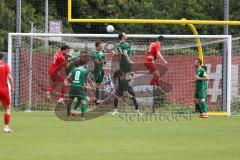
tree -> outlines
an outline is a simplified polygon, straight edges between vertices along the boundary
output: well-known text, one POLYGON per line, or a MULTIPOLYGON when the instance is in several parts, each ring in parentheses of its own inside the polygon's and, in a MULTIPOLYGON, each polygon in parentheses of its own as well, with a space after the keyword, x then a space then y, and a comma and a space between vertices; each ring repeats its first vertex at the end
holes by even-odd
MULTIPOLYGON (((141 19, 145 18, 150 19, 179 19, 184 18, 188 19, 211 20, 223 20, 223 0, 214 1, 208 0, 176 0, 172 1, 168 0, 72 0, 72 18, 136 18, 141 19)), ((105 28, 108 24, 98 23, 67 23, 67 0, 51 0, 49 3, 49 20, 54 19, 60 19, 63 23, 63 33, 106 33, 105 28)), ((115 30, 116 33, 122 31, 129 33, 146 34, 193 34, 187 27, 180 25, 145 24, 114 24, 115 30)), ((30 32, 31 21, 32 22, 43 30, 44 30, 45 2, 44 0, 22 0, 22 32, 30 32)), ((10 32, 15 32, 16 28, 16 1, 0 0, 0 23, 2 24, 0 30, 0 50, 7 50, 7 34, 10 32)), ((223 34, 223 26, 205 25, 195 25, 200 35, 201 34, 223 34)), ((230 20, 240 20, 240 16, 239 12, 240 4, 240 0, 230 0, 230 20)), ((230 26, 230 34, 235 36, 240 35, 240 26, 230 26)))

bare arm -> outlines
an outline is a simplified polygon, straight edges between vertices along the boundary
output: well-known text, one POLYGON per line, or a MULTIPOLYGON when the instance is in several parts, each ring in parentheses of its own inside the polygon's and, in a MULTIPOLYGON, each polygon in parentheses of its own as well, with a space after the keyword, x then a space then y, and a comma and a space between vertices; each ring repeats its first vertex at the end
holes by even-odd
POLYGON ((72 76, 72 73, 68 73, 70 74, 65 78, 64 83, 66 85, 68 85, 72 76))
POLYGON ((118 53, 112 50, 109 50, 111 51, 107 51, 113 54, 118 54, 118 53))
POLYGON ((168 63, 164 58, 160 52, 159 50, 157 53, 157 54, 164 63, 167 64, 168 63))
POLYGON ((13 93, 14 92, 14 88, 13 79, 11 74, 8 74, 7 77, 11 87, 11 92, 13 93))

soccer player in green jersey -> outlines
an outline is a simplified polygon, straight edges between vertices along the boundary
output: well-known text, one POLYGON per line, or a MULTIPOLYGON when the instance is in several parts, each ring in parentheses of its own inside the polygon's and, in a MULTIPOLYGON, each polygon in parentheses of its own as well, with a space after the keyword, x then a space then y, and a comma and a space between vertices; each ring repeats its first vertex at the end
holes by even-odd
MULTIPOLYGON (((67 75, 73 71, 76 67, 74 63, 74 62, 79 61, 81 52, 78 48, 76 48, 72 49, 73 50, 69 53, 72 57, 73 58, 69 59, 68 60, 66 71, 66 75, 67 75)), ((80 102, 77 98, 77 102, 76 100, 74 108, 78 108, 81 104, 81 100, 80 102)))
POLYGON ((122 81, 121 79, 121 84, 123 88, 123 94, 125 97, 132 98, 131 94, 129 94, 128 90, 129 84, 129 80, 128 80, 132 71, 132 64, 134 63, 130 58, 132 55, 132 51, 131 47, 127 41, 126 43, 127 37, 127 35, 123 32, 121 33, 119 33, 119 42, 117 44, 117 50, 120 55, 120 69, 123 74, 122 81))
POLYGON ((94 63, 94 69, 93 73, 96 86, 95 96, 96 98, 96 104, 99 104, 100 102, 100 98, 99 100, 100 95, 100 91, 99 91, 102 85, 103 79, 104 81, 104 70, 103 68, 105 63, 106 65, 106 60, 104 55, 105 51, 102 48, 102 43, 99 41, 98 40, 95 44, 96 50, 92 52, 91 56, 92 56, 94 63))
POLYGON ((75 48, 72 52, 68 53, 73 57, 75 57, 70 59, 69 58, 66 70, 66 74, 68 75, 74 68, 75 70, 75 67, 74 62, 79 60, 80 56, 80 50, 77 48, 75 48))
POLYGON ((196 67, 195 78, 196 87, 195 96, 195 108, 197 112, 201 112, 200 113, 199 117, 202 118, 208 118, 207 107, 206 96, 207 98, 207 84, 208 76, 206 70, 201 66, 202 64, 202 60, 200 59, 196 59, 194 62, 194 66, 196 67))
POLYGON ((84 121, 86 111, 89 104, 90 104, 90 100, 86 93, 85 88, 86 90, 86 84, 87 80, 91 80, 90 79, 88 75, 88 71, 87 68, 84 67, 86 61, 82 58, 80 58, 80 60, 74 63, 76 67, 72 72, 71 71, 65 80, 65 82, 66 86, 71 79, 71 83, 69 95, 70 100, 67 106, 67 116, 70 116, 71 110, 71 106, 75 97, 81 102, 81 115, 84 121))

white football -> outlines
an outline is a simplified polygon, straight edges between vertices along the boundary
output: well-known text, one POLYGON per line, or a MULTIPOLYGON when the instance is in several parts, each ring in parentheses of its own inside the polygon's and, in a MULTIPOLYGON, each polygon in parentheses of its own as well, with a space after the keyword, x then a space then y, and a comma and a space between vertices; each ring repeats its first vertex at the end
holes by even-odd
POLYGON ((113 32, 114 31, 114 27, 111 25, 109 25, 106 27, 106 31, 109 33, 113 32))

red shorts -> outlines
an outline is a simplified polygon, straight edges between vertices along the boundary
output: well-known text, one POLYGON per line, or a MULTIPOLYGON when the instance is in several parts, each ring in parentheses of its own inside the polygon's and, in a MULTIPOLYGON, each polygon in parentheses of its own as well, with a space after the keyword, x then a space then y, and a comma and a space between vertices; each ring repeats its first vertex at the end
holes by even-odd
POLYGON ((4 91, 6 92, 0 92, 0 100, 2 103, 3 108, 8 109, 10 106, 10 96, 8 91, 4 91))
POLYGON ((64 76, 61 71, 57 71, 52 74, 50 74, 50 78, 52 81, 53 82, 64 82, 64 76))
POLYGON ((157 70, 157 68, 154 62, 151 58, 147 57, 146 56, 145 61, 144 63, 146 67, 150 72, 151 73, 152 73, 157 70))

